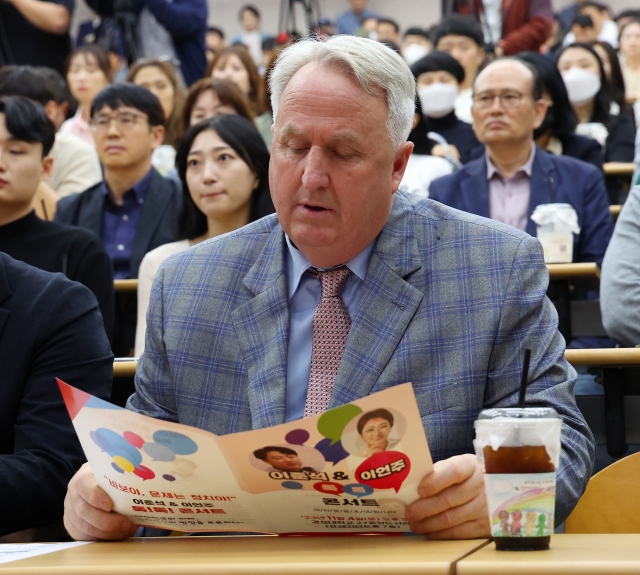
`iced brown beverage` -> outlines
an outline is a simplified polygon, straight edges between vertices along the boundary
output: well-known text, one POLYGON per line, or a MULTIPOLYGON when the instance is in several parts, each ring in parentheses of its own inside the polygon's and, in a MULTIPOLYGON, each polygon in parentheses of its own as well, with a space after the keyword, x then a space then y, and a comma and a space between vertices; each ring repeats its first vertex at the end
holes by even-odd
POLYGON ((476 423, 476 454, 485 464, 485 484, 492 533, 498 550, 531 550, 548 549, 554 522, 555 502, 555 470, 559 458, 561 421, 554 409, 547 408, 527 408, 523 409, 499 409, 483 411, 476 423))

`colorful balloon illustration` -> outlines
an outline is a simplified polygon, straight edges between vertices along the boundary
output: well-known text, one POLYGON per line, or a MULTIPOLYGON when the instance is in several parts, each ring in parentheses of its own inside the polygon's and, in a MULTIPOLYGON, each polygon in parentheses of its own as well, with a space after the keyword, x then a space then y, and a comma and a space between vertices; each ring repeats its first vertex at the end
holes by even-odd
POLYGON ((143 438, 139 436, 139 435, 129 431, 123 433, 124 439, 133 446, 137 448, 141 448, 145 442, 143 438))
POLYGON ((341 441, 334 442, 329 438, 325 438, 316 444, 315 448, 322 453, 326 461, 331 462, 335 465, 336 464, 349 456, 349 454, 343 447, 341 441))
POLYGON ((344 492, 355 497, 360 498, 366 496, 371 495, 374 491, 373 487, 365 484, 359 483, 352 483, 354 484, 349 484, 343 487, 344 492))
POLYGON ((117 455, 113 457, 113 461, 119 468, 128 473, 134 471, 135 467, 131 462, 123 457, 117 455))
POLYGON ((176 455, 189 455, 195 453, 198 449, 197 444, 190 438, 183 434, 177 432, 166 430, 161 430, 154 432, 153 439, 156 443, 166 447, 176 455))
POLYGON ((375 489, 388 489, 393 488, 397 493, 410 471, 410 461, 409 457, 402 453, 397 451, 387 451, 374 454, 357 467, 355 476, 356 480, 375 489))
POLYGON ((314 489, 322 493, 334 495, 339 495, 343 493, 343 488, 341 484, 334 482, 318 482, 313 485, 314 489))
POLYGON ((155 473, 150 469, 146 466, 140 465, 134 469, 133 474, 143 479, 143 481, 155 478, 155 473))
POLYGON ((281 483, 282 486, 288 489, 302 489, 303 487, 304 486, 300 483, 295 481, 285 481, 281 483))
POLYGON ((95 431, 96 443, 113 458, 117 455, 128 461, 136 468, 142 461, 142 456, 137 448, 132 445, 121 435, 109 429, 104 428, 100 428, 95 431))
POLYGON ((162 477, 166 480, 172 482, 176 480, 177 479, 173 476, 168 474, 164 474, 162 477))
POLYGON ((319 419, 317 427, 319 432, 325 437, 330 439, 332 445, 340 441, 342 433, 346 425, 355 417, 364 411, 356 405, 348 404, 341 407, 325 412, 319 419))
POLYGON ((123 468, 122 470, 115 462, 112 462, 111 464, 112 468, 118 472, 119 473, 124 474, 123 468))
POLYGON ((297 429, 293 430, 286 434, 285 441, 290 444, 297 445, 302 445, 308 440, 310 436, 308 431, 303 429, 297 429))
POLYGON ((176 458, 176 454, 168 447, 162 444, 151 442, 145 442, 142 449, 148 455, 155 461, 162 461, 167 462, 172 461, 176 458))

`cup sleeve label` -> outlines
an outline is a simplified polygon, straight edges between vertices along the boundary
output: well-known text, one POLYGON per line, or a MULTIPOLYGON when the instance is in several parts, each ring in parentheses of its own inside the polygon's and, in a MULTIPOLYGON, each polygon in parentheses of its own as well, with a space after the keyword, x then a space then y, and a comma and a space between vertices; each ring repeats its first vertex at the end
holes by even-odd
POLYGON ((485 486, 492 533, 492 537, 542 537, 552 535, 554 523, 556 472, 548 473, 518 474, 485 474, 485 486))

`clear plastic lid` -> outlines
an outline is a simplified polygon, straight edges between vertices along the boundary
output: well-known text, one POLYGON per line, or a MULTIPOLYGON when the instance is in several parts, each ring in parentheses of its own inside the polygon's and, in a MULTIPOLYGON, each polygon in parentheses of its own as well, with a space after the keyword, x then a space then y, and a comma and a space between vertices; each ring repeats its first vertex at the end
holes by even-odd
POLYGON ((559 418, 559 416, 555 409, 548 407, 526 407, 524 408, 494 408, 481 411, 478 417, 478 420, 494 420, 499 418, 518 419, 538 419, 559 418))

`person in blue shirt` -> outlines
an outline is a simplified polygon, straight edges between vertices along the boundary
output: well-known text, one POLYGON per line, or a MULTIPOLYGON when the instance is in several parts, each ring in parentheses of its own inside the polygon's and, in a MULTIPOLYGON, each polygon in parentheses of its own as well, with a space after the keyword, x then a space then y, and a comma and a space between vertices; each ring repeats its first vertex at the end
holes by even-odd
POLYGON ((336 34, 354 34, 366 19, 371 18, 379 18, 378 14, 366 9, 369 0, 348 0, 351 9, 339 15, 336 20, 336 34))
POLYGON ((151 154, 162 142, 165 135, 163 110, 156 96, 144 88, 131 84, 116 84, 102 90, 94 99, 91 109, 91 125, 96 141, 96 148, 104 171, 104 181, 80 193, 61 199, 55 217, 56 221, 86 228, 98 234, 102 239, 112 262, 115 279, 137 278, 140 262, 148 251, 176 239, 177 218, 181 202, 181 192, 177 183, 161 176, 151 165, 151 154))

